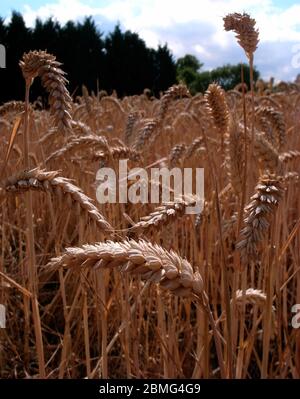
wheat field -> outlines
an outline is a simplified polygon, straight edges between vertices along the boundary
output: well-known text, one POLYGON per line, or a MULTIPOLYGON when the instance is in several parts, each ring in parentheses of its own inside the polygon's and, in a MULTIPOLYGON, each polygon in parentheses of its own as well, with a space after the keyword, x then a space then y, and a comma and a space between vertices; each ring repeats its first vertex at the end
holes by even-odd
MULTIPOLYGON (((183 83, 173 86, 158 98, 151 97, 147 89, 142 95, 120 98, 103 92, 91 93, 83 86, 82 96, 70 98, 64 73, 55 57, 43 51, 33 51, 24 55, 20 63, 26 90, 25 102, 11 102, 0 106, 1 144, 0 232, 1 236, 0 280, 0 303, 6 307, 6 328, 0 329, 0 378, 7 378, 300 378, 300 330, 292 326, 293 306, 300 303, 300 192, 299 187, 300 151, 300 86, 289 83, 273 85, 258 80, 248 87, 243 83, 225 93, 217 83, 212 83, 205 94, 191 95, 183 83), (200 215, 186 214, 185 209, 193 203, 193 198, 174 199, 165 204, 98 203, 96 199, 96 173, 100 167, 111 167, 118 173, 118 161, 128 159, 128 167, 204 168, 205 204, 200 215), (40 79, 49 97, 49 108, 43 109, 38 101, 30 99, 30 87, 34 79, 40 79)), ((235 31, 251 67, 258 42, 255 21, 245 14, 231 14, 224 19, 225 29, 235 31)))

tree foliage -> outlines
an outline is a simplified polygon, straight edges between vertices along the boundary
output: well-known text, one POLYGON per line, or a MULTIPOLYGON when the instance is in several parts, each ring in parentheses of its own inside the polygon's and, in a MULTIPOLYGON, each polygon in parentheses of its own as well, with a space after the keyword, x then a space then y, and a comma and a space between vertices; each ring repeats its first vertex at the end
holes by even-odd
POLYGON ((190 87, 192 87, 198 76, 199 72, 203 65, 195 56, 190 54, 186 54, 185 56, 178 59, 176 63, 177 73, 177 80, 185 83, 190 87))
MULTIPOLYGON (((95 92, 99 89, 103 89, 110 93, 115 89, 119 96, 141 94, 146 87, 156 96, 178 81, 186 83, 193 94, 205 91, 210 83, 214 81, 219 83, 224 89, 231 89, 240 82, 241 72, 241 65, 227 65, 208 71, 203 70, 203 65, 194 55, 187 54, 176 61, 166 43, 155 49, 148 48, 138 34, 128 30, 124 32, 118 24, 113 31, 104 37, 103 33, 99 31, 93 19, 89 17, 80 22, 69 21, 63 27, 51 18, 45 21, 37 19, 33 28, 27 28, 21 14, 13 11, 11 20, 8 25, 0 17, 0 43, 6 47, 6 69, 0 69, 2 82, 0 94, 0 102, 24 98, 24 83, 18 63, 24 52, 36 49, 46 50, 56 55, 58 60, 63 63, 63 68, 69 81, 69 91, 74 94, 81 94, 81 88, 83 84, 91 91, 95 92)), ((44 94, 37 78, 31 92, 33 98, 44 94)), ((244 64, 244 73, 245 81, 249 86, 249 67, 244 64)), ((255 68, 254 73, 255 81, 260 75, 255 68)))
MULTIPOLYGON (((213 69, 210 71, 202 71, 203 64, 198 61, 193 55, 188 54, 185 56, 178 59, 176 64, 177 70, 177 77, 178 81, 183 81, 189 87, 190 91, 194 94, 198 92, 204 92, 210 83, 216 82, 226 90, 232 89, 241 82, 241 64, 233 65, 229 64, 213 69)), ((244 75, 244 80, 248 87, 250 86, 250 69, 248 64, 242 64, 244 75)), ((254 67, 254 81, 259 78, 259 71, 254 67)))
MULTIPOLYGON (((90 90, 105 89, 109 94, 115 89, 120 96, 142 93, 144 89, 149 88, 155 96, 176 82, 176 66, 172 54, 167 45, 159 46, 156 50, 148 48, 138 34, 130 31, 123 32, 119 25, 105 37, 98 29, 93 19, 89 17, 80 22, 69 21, 63 26, 50 18, 44 22, 37 18, 33 29, 27 28, 21 14, 13 12, 10 24, 5 25, 4 20, 0 18, 0 43, 6 47, 7 59, 7 68, 0 70, 2 81, 0 96, 0 102, 24 98, 24 83, 18 63, 24 52, 36 49, 46 50, 56 55, 58 60, 63 63, 63 68, 67 75, 70 93, 81 94, 81 88, 83 84, 90 90)), ((43 93, 37 79, 33 85, 32 98, 43 93)))

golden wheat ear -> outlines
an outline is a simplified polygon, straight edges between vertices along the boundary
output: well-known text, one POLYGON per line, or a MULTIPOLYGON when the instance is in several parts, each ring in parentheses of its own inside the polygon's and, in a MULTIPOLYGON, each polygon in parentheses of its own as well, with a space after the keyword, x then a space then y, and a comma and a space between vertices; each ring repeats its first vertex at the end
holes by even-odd
POLYGON ((20 101, 11 101, 4 104, 0 107, 0 117, 5 117, 7 114, 12 113, 19 113, 24 112, 25 108, 25 106, 24 102, 20 101))
POLYGON ((223 136, 227 132, 229 123, 229 112, 225 96, 224 90, 217 84, 213 83, 214 84, 210 84, 205 94, 205 98, 207 109, 213 120, 216 127, 223 136))
POLYGON ((256 258, 258 251, 258 245, 265 239, 272 221, 275 215, 280 202, 283 196, 283 189, 280 178, 274 175, 265 175, 260 178, 256 188, 255 194, 251 197, 251 201, 245 208, 245 216, 244 220, 245 226, 240 233, 240 240, 237 245, 237 249, 241 250, 241 256, 244 262, 248 262, 256 258))
POLYGON ((248 58, 252 56, 256 49, 258 45, 259 39, 259 31, 255 27, 256 21, 252 18, 246 13, 241 14, 239 13, 233 13, 229 14, 223 18, 224 24, 224 29, 227 31, 234 31, 236 34, 237 40, 239 44, 244 50, 248 58))
POLYGON ((113 233, 113 228, 99 211, 90 198, 82 192, 80 188, 75 185, 69 179, 59 176, 59 171, 47 171, 37 168, 30 170, 22 171, 8 178, 5 185, 6 191, 17 194, 27 191, 47 191, 51 193, 55 196, 64 198, 66 202, 72 203, 78 206, 82 213, 86 213, 89 218, 95 222, 100 230, 105 231, 109 234, 113 233))
POLYGON ((227 132, 225 136, 225 153, 226 151, 225 163, 229 180, 234 191, 238 195, 242 194, 243 182, 243 177, 244 163, 245 161, 243 152, 244 144, 244 139, 243 134, 242 127, 235 118, 230 118, 229 127, 227 132))
POLYGON ((184 297, 201 294, 203 291, 203 281, 201 276, 198 272, 194 272, 192 266, 187 260, 182 258, 174 251, 168 251, 158 245, 142 240, 137 241, 133 240, 117 242, 110 241, 97 243, 92 245, 87 244, 77 248, 67 248, 65 253, 61 256, 51 260, 47 267, 49 271, 57 270, 61 267, 65 267, 74 269, 83 267, 88 268, 109 268, 120 267, 121 271, 139 276, 145 280, 158 283, 162 289, 171 291, 173 294, 184 297))
POLYGON ((58 128, 65 132, 71 128, 71 124, 72 118, 70 114, 72 100, 66 87, 67 81, 65 77, 65 72, 60 68, 61 64, 56 59, 56 57, 44 51, 32 51, 24 54, 22 60, 20 61, 20 65, 25 80, 31 82, 37 77, 40 77, 43 86, 49 94, 49 101, 51 114, 54 116, 54 121, 58 128))
POLYGON ((274 109, 273 107, 269 107, 263 106, 264 107, 259 107, 256 112, 256 116, 259 118, 263 118, 269 122, 271 126, 272 134, 274 130, 275 135, 276 147, 278 150, 282 149, 286 141, 286 126, 284 118, 283 113, 274 109))
POLYGON ((134 225, 130 230, 137 232, 144 231, 153 228, 158 230, 172 221, 174 221, 185 215, 186 208, 190 206, 195 206, 196 200, 191 199, 187 200, 178 199, 177 201, 165 203, 158 207, 152 212, 148 215, 141 218, 139 222, 134 225))
POLYGON ((138 119, 139 115, 138 111, 133 111, 128 114, 125 130, 124 134, 125 144, 130 144, 131 139, 133 134, 135 124, 138 119))
POLYGON ((172 101, 177 98, 190 97, 191 97, 191 95, 187 87, 183 84, 178 84, 180 85, 175 85, 170 87, 163 96, 161 100, 161 104, 158 113, 158 118, 161 122, 165 119, 167 112, 172 101))
POLYGON ((281 166, 281 162, 277 151, 272 145, 264 136, 262 133, 255 133, 254 149, 254 153, 258 158, 264 170, 268 170, 270 172, 275 173, 281 166))

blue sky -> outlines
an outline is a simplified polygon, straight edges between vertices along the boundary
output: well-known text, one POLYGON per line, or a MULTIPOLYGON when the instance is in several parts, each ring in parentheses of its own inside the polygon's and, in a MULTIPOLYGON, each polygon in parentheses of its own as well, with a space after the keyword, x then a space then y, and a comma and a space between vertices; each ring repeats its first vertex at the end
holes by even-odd
POLYGON ((255 55, 255 63, 265 79, 273 76, 277 80, 294 80, 300 70, 300 63, 294 60, 300 60, 300 1, 287 0, 177 0, 14 0, 13 2, 1 1, 0 6, 0 15, 9 21, 12 8, 23 13, 27 26, 33 26, 36 16, 45 19, 51 16, 63 23, 70 19, 76 20, 81 19, 86 15, 92 15, 96 21, 101 31, 108 32, 119 21, 124 29, 129 29, 138 33, 146 42, 148 46, 156 47, 159 43, 163 44, 167 41, 176 58, 188 53, 196 55, 204 64, 204 69, 209 69, 228 63, 235 63, 246 60, 244 54, 237 44, 233 34, 224 31, 222 17, 230 12, 248 12, 256 19, 260 34, 260 43, 255 55))

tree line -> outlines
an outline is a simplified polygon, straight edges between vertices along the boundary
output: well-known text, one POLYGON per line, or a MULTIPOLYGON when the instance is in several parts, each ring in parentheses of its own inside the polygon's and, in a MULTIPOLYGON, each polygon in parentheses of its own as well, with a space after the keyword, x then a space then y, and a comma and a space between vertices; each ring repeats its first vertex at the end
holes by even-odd
MULTIPOLYGON (((234 65, 228 64, 216 68, 209 71, 203 69, 203 64, 194 55, 188 54, 178 59, 176 64, 177 72, 177 80, 182 81, 188 86, 192 94, 205 91, 210 83, 217 82, 220 86, 226 90, 232 89, 240 83, 241 83, 241 67, 243 70, 243 79, 249 89, 250 85, 250 69, 248 64, 238 64, 234 65)), ((258 70, 254 67, 253 76, 255 81, 259 78, 260 74, 258 70)))
MULTIPOLYGON (((6 47, 6 69, 0 69, 2 85, 1 83, 0 102, 24 98, 24 83, 18 63, 24 52, 36 49, 46 50, 56 56, 61 63, 69 81, 69 91, 74 94, 80 94, 83 83, 90 91, 105 90, 110 93, 115 89, 119 96, 129 95, 142 93, 144 89, 148 88, 156 95, 176 82, 176 64, 173 56, 167 45, 161 45, 156 49, 148 48, 145 43, 137 34, 130 31, 123 32, 118 24, 106 37, 98 29, 92 18, 88 17, 82 22, 69 21, 63 26, 50 18, 44 22, 37 18, 34 28, 27 28, 21 13, 13 12, 10 23, 6 25, 3 19, 0 19, 0 43, 6 47)), ((33 87, 33 95, 40 92, 40 87, 33 87)))
MULTIPOLYGON (((46 50, 56 56, 59 61, 63 63, 63 68, 67 75, 70 93, 81 96, 82 84, 90 91, 106 90, 109 95, 114 90, 121 96, 139 94, 146 88, 150 89, 151 93, 156 96, 178 81, 186 83, 193 93, 206 90, 209 83, 214 80, 230 88, 234 85, 235 81, 240 79, 240 66, 231 69, 225 66, 217 75, 211 72, 198 72, 203 65, 194 56, 188 55, 176 61, 167 44, 159 45, 157 49, 148 48, 138 34, 130 31, 122 31, 118 23, 113 31, 104 36, 99 30, 91 17, 87 17, 81 22, 69 21, 63 26, 51 18, 43 22, 38 18, 33 28, 27 28, 21 13, 13 12, 11 20, 7 25, 0 17, 0 43, 6 47, 6 69, 0 69, 1 82, 0 103, 14 99, 19 100, 24 99, 24 83, 18 63, 24 53, 33 50, 46 50)), ((42 93, 37 79, 32 89, 32 96, 36 97, 42 93)))

